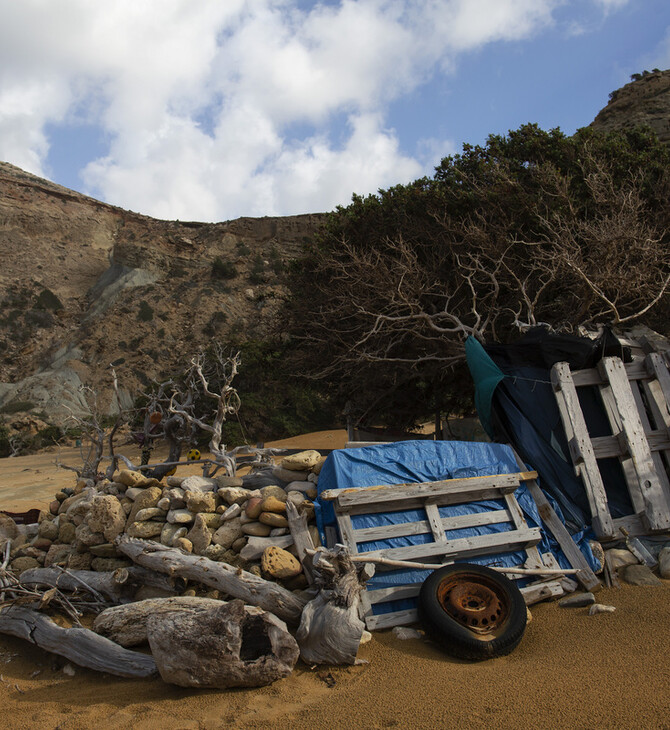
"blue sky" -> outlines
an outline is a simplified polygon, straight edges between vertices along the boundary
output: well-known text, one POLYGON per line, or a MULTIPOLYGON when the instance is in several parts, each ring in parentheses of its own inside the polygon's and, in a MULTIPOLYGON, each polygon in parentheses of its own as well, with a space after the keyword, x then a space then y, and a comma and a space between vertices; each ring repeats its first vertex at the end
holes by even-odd
POLYGON ((280 215, 329 210, 350 200, 352 193, 365 194, 430 173, 443 156, 459 151, 464 143, 483 143, 489 133, 504 133, 528 121, 569 133, 589 123, 607 102, 609 92, 628 82, 631 73, 670 66, 670 2, 666 0, 345 0, 316 3, 303 0, 120 0, 110 4, 87 0, 0 0, 0 159, 112 204, 165 219, 218 221, 243 216, 280 215))

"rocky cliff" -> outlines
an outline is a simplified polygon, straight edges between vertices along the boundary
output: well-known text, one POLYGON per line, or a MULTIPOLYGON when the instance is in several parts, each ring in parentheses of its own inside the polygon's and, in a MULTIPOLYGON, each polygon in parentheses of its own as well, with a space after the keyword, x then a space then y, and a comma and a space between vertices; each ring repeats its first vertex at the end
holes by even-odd
POLYGON ((635 75, 637 78, 611 94, 609 103, 598 114, 590 126, 601 131, 609 131, 640 126, 650 126, 662 142, 670 142, 670 70, 661 71, 657 70, 635 75))
MULTIPOLYGON (((284 266, 298 252, 304 240, 312 236, 323 218, 320 214, 275 218, 246 218, 215 224, 157 220, 105 204, 27 173, 9 164, 0 164, 0 415, 26 411, 46 414, 50 420, 62 421, 72 409, 79 412, 85 406, 80 391, 81 384, 109 383, 109 363, 114 363, 128 398, 155 378, 162 378, 184 367, 189 357, 215 338, 225 341, 229 336, 261 338, 285 291, 278 276, 284 266)), ((108 387, 103 396, 103 410, 113 409, 108 387)))

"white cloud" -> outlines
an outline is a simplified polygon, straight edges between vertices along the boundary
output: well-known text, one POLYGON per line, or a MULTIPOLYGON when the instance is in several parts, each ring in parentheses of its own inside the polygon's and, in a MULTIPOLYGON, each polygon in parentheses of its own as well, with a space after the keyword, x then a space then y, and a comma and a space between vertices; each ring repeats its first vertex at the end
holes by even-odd
MULTIPOLYGON (((352 192, 365 193, 430 172, 436 161, 428 141, 407 152, 386 120, 388 104, 422 84, 440 69, 451 68, 461 54, 495 41, 514 41, 534 34, 552 22, 552 11, 562 0, 345 0, 333 5, 317 4, 301 10, 294 0, 117 0, 113 3, 67 0, 51 3, 40 0, 0 0, 0 157, 42 175, 50 142, 45 135, 45 124, 64 121, 75 113, 100 126, 111 141, 107 156, 90 162, 82 173, 90 192, 121 206, 166 218, 217 220, 243 215, 282 214, 323 210, 348 201, 352 192)), ((596 0, 604 6, 613 6, 622 0, 596 0)))

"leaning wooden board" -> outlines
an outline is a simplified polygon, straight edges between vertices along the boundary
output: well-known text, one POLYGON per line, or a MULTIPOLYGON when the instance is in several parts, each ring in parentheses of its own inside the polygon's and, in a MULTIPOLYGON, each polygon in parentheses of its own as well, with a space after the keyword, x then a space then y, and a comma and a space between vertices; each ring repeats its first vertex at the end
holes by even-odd
MULTIPOLYGON (((330 490, 323 492, 320 497, 332 502, 342 540, 353 554, 397 560, 418 560, 440 564, 515 551, 525 551, 526 559, 521 567, 536 568, 547 567, 536 546, 541 538, 540 529, 528 527, 513 493, 522 482, 536 479, 536 472, 519 473, 398 485, 330 490), (415 509, 422 511, 426 518, 397 524, 382 524, 372 527, 354 527, 352 516, 384 514, 415 509), (443 506, 476 502, 491 499, 501 500, 504 507, 465 515, 441 516, 439 510, 443 506), (365 542, 424 535, 427 542, 383 549, 365 550, 365 542), (454 530, 488 525, 507 525, 507 530, 465 537, 451 538, 447 534, 454 530)), ((421 583, 417 582, 363 591, 361 598, 362 617, 370 630, 411 623, 417 620, 416 610, 411 609, 375 614, 374 607, 378 604, 418 596, 421 583)), ((562 594, 559 581, 553 580, 535 584, 525 589, 538 598, 562 594)))
POLYGON ((670 531, 670 479, 667 472, 670 461, 670 375, 666 361, 657 353, 651 353, 642 360, 625 365, 618 357, 604 358, 597 368, 571 372, 567 363, 557 363, 552 369, 552 381, 575 472, 582 478, 592 514, 594 531, 600 540, 620 538, 619 527, 624 527, 632 534, 646 534, 670 531), (618 458, 633 507, 631 514, 613 520, 598 465, 599 459, 618 458), (577 389, 585 386, 597 386, 601 402, 612 432, 611 436, 591 437, 577 395, 577 389))

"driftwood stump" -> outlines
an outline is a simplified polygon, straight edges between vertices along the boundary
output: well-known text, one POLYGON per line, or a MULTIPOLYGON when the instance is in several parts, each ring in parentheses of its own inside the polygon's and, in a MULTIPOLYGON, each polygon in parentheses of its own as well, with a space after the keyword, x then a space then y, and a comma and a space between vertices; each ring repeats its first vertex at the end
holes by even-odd
POLYGON ((270 613, 244 605, 241 600, 234 600, 204 611, 175 611, 162 615, 149 616, 147 623, 148 640, 163 681, 186 687, 220 688, 264 686, 289 675, 299 656, 298 645, 287 629, 285 624, 270 613))
POLYGON ((320 590, 316 598, 309 602, 304 609, 296 637, 299 643, 302 659, 309 664, 354 664, 365 626, 358 616, 360 593, 373 572, 369 565, 353 563, 347 549, 340 546, 333 550, 319 549, 314 553, 312 569, 315 584, 320 590))

